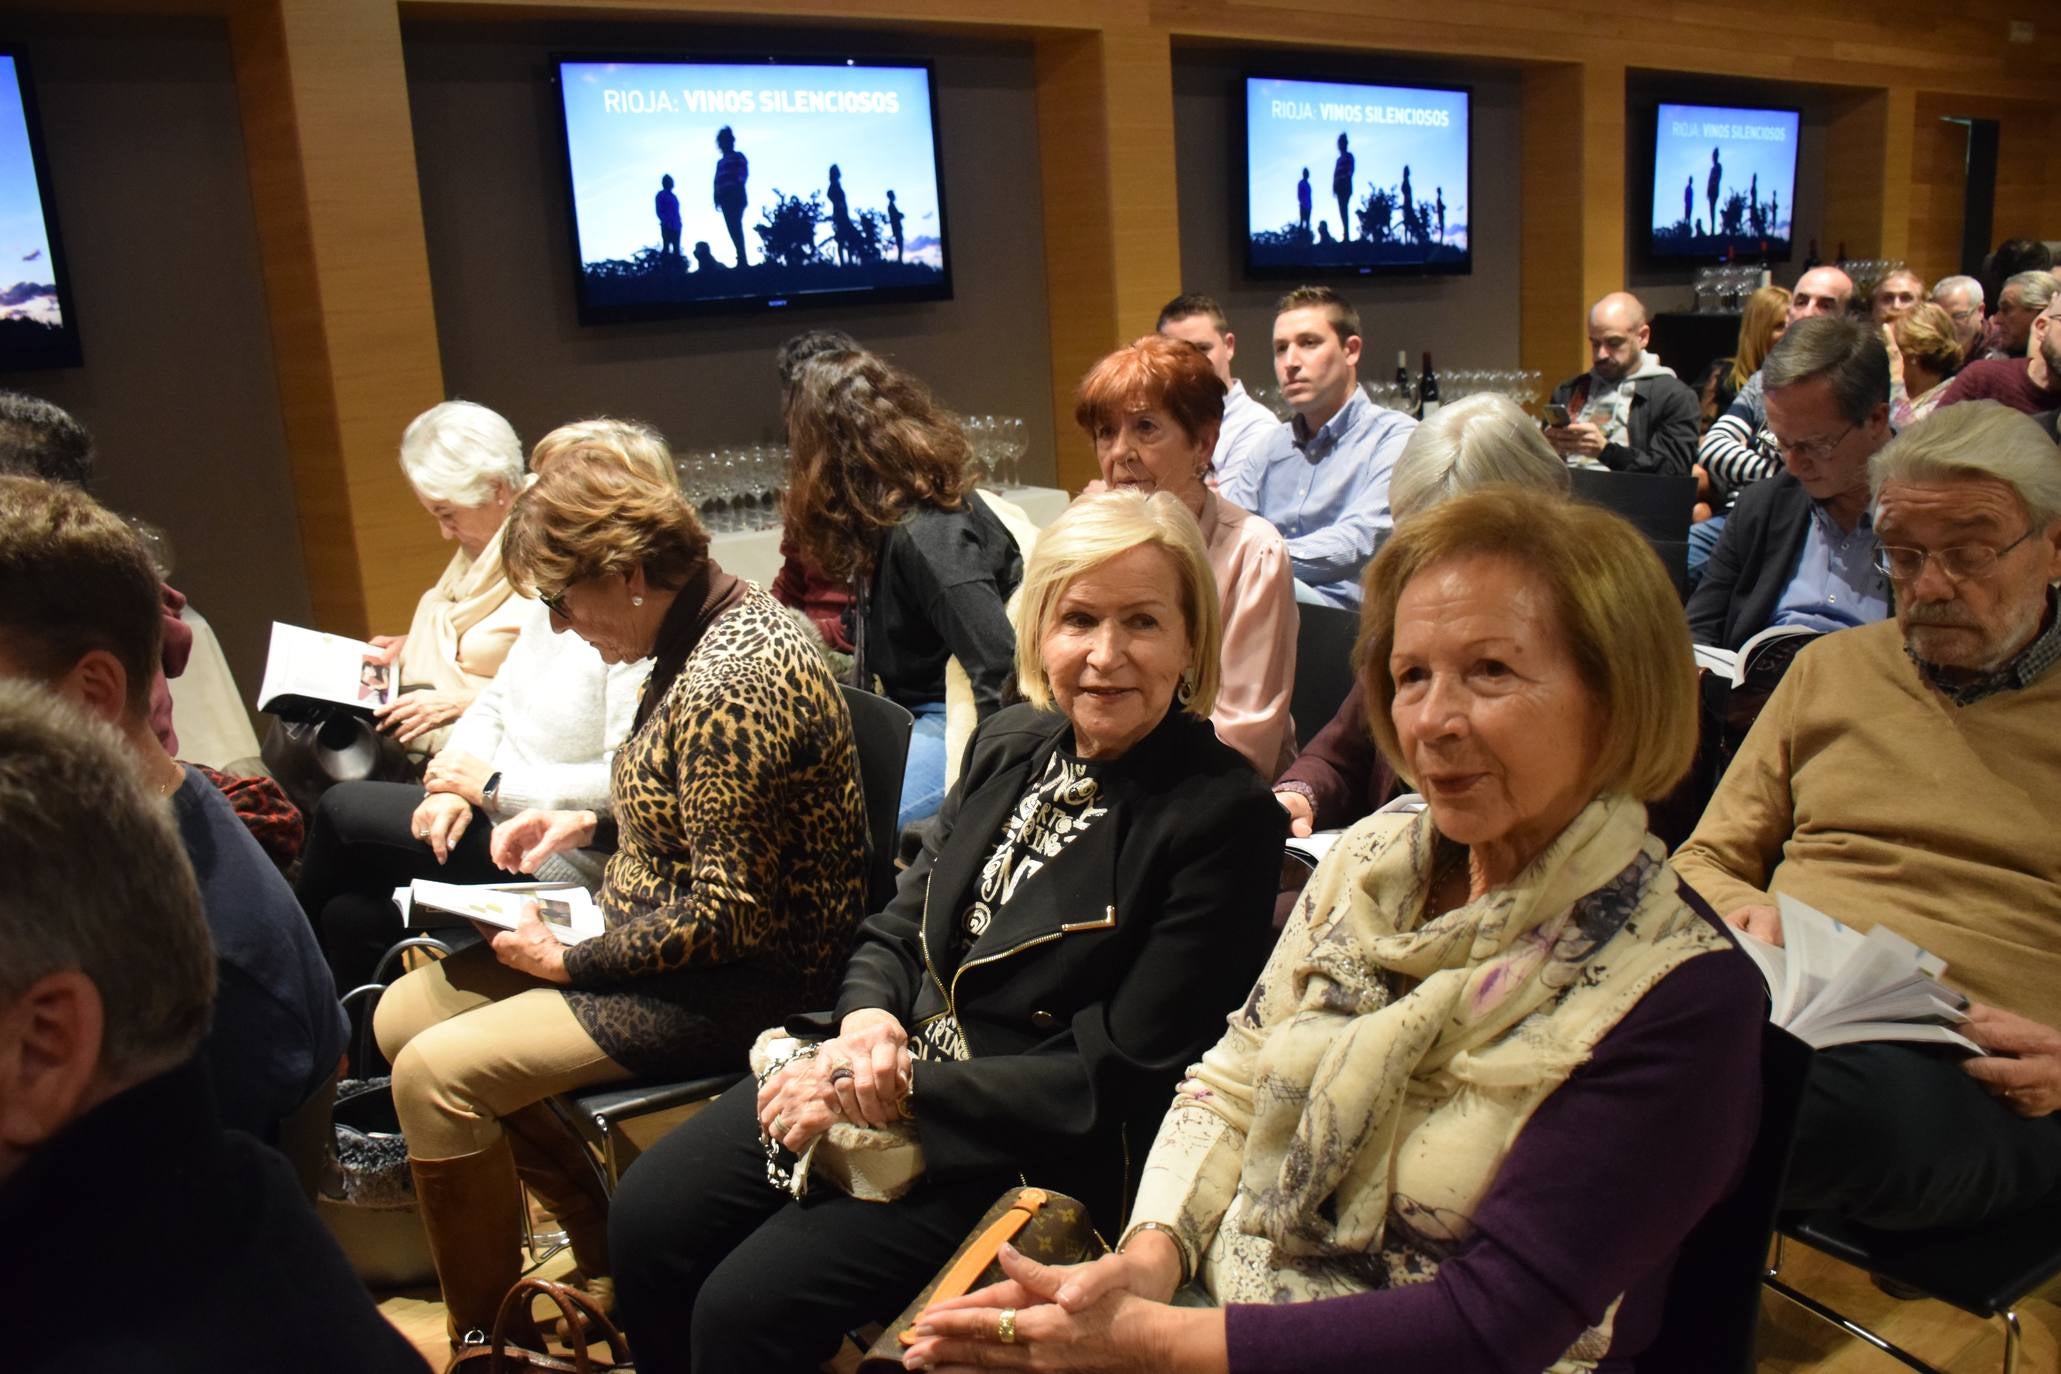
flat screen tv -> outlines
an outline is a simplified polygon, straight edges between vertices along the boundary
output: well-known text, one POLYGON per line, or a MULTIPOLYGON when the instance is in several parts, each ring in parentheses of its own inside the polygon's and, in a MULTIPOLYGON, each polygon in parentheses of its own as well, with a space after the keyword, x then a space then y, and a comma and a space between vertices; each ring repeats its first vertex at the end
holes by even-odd
POLYGON ((1733 257, 1742 262, 1785 261, 1790 257, 1801 112, 1794 109, 1659 103, 1655 112, 1652 204, 1647 253, 1654 262, 1711 263, 1733 257))
POLYGON ((24 55, 18 50, 0 46, 0 372, 72 366, 81 363, 77 319, 69 289, 32 88, 24 55))
POLYGON ((806 303, 948 298, 951 290, 933 74, 928 63, 561 57, 554 59, 565 137, 579 318, 590 325, 725 310, 772 310, 806 303))
POLYGON ((1246 274, 1255 278, 1471 272, 1470 92, 1463 88, 1376 85, 1249 74, 1244 77, 1244 230, 1246 274))

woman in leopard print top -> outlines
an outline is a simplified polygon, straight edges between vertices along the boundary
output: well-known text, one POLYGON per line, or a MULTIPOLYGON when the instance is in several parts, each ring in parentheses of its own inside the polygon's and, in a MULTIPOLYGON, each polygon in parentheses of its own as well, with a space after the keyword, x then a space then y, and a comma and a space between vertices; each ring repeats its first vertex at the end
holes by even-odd
MULTIPOLYGON (((588 1280, 607 1274, 605 1202, 572 1141, 540 1103, 549 1094, 638 1075, 690 1076, 743 1067, 753 1032, 784 1010, 826 1002, 863 913, 866 831, 850 720, 840 692, 804 630, 763 592, 721 571, 707 556, 708 539, 677 489, 605 459, 556 463, 516 502, 503 547, 512 582, 551 608, 553 630, 579 633, 610 663, 655 659, 631 735, 613 759, 611 795, 616 844, 599 896, 606 932, 568 947, 538 921, 401 979, 383 998, 375 1021, 382 1047, 394 1064, 394 1091, 455 1339, 490 1327, 500 1296, 517 1275, 513 1175, 519 1172, 565 1225, 588 1280)), ((496 829, 492 856, 503 868, 529 873, 555 852, 609 841, 593 812, 524 812, 496 829)))

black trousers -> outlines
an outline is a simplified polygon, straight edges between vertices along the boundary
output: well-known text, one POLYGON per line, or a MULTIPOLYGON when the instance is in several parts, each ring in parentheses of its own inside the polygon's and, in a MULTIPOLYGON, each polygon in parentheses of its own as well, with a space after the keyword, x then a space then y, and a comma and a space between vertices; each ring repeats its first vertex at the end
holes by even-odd
POLYGON ((1961 1057, 1943 1050, 1895 1043, 1871 1043, 1827 1049, 1816 1054, 1800 1116, 1782 1205, 1787 1209, 1829 1211, 1882 1230, 1911 1230, 1967 1224, 2040 1200, 2061 1187, 2061 1114, 2029 1120, 2011 1111, 1959 1067, 1961 1057))
POLYGON ((941 1184, 927 1178, 895 1203, 857 1202, 826 1183, 797 1203, 769 1184, 755 1116, 755 1087, 748 1078, 647 1151, 624 1176, 610 1208, 610 1253, 624 1324, 640 1369, 650 1374, 692 1370, 692 1374, 811 1374, 836 1352, 845 1333, 868 1323, 890 1321, 934 1277, 996 1198, 1019 1181, 1009 1174, 941 1184))
POLYGON ((484 883, 517 878, 494 865, 488 853, 492 820, 478 807, 446 864, 439 865, 429 845, 412 834, 412 815, 427 793, 418 783, 346 782, 328 789, 316 809, 296 894, 314 927, 340 994, 369 981, 381 956, 402 934, 401 918, 391 899, 393 889, 420 878, 459 883, 484 883))

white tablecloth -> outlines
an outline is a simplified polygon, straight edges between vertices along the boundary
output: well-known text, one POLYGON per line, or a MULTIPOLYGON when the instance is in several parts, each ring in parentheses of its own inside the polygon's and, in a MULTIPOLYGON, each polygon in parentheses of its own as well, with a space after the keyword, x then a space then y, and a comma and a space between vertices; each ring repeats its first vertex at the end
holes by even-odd
MULTIPOLYGON (((724 570, 752 581, 769 590, 781 567, 779 549, 781 530, 776 526, 765 530, 724 532, 711 535, 711 555, 724 570)), ((1062 490, 1036 487, 1001 488, 996 494, 1022 508, 1032 522, 1042 528, 1056 518, 1069 502, 1068 494, 1062 490)))
POLYGON ((173 724, 179 740, 178 758, 221 769, 259 754, 259 742, 218 640, 205 618, 189 604, 180 615, 193 634, 192 651, 183 674, 168 683, 173 704, 173 724))

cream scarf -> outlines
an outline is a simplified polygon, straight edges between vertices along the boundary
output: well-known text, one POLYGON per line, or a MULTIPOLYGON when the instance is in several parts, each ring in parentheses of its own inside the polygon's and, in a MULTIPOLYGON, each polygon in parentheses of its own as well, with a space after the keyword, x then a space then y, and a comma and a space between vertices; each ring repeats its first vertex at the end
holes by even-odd
POLYGON ((404 689, 425 686, 448 691, 477 691, 493 678, 520 628, 514 619, 471 642, 465 637, 506 603, 512 594, 501 560, 501 542, 505 521, 475 559, 458 550, 436 583, 420 598, 401 657, 399 682, 404 689))
MULTIPOLYGON (((1253 1062, 1252 1103, 1238 1196, 1219 1239, 1254 1261, 1253 1244, 1271 1252, 1271 1263, 1222 1266, 1220 1281, 1241 1269, 1266 1292, 1216 1292, 1219 1301, 1278 1301, 1379 1284, 1426 1280, 1471 1230, 1471 1217, 1533 1110, 1588 1059, 1596 1043, 1671 969, 1726 942, 1681 900, 1660 843, 1646 833, 1644 807, 1625 796, 1606 796, 1590 803, 1541 856, 1511 883, 1419 926, 1438 839, 1428 812, 1389 833, 1337 845, 1305 893, 1313 942, 1284 989, 1266 990, 1292 1010, 1272 1025, 1253 1062)), ((1607 1322, 1569 1354, 1592 1359, 1608 1346, 1607 1322)), ((1211 1075, 1207 1057, 1195 1079, 1207 1089, 1211 1075)))

